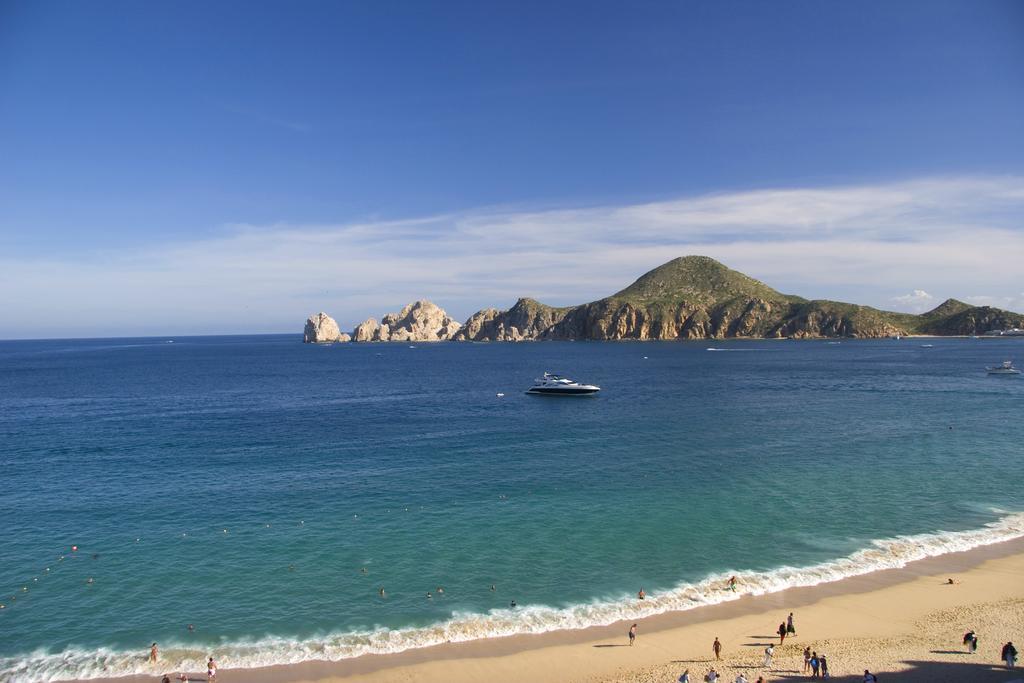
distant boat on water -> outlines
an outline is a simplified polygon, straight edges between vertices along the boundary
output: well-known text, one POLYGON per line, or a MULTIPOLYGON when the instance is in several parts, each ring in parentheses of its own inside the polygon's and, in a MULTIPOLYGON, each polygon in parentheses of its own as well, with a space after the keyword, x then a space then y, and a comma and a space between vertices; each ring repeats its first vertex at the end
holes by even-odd
POLYGON ((987 374, 994 375, 1017 375, 1022 374, 1020 370, 1014 367, 1011 360, 1008 360, 997 366, 991 366, 986 368, 987 374))
POLYGON ((536 379, 533 386, 525 392, 529 394, 574 396, 594 394, 601 390, 599 386, 584 384, 567 378, 545 372, 543 377, 536 379))

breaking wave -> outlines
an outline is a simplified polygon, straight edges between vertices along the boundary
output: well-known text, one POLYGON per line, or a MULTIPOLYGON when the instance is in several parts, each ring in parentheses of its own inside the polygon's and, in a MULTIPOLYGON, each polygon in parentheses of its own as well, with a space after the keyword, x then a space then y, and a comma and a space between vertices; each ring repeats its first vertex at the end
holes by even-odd
MULTIPOLYGON (((1024 513, 1010 513, 979 529, 903 536, 873 541, 870 546, 839 559, 805 567, 780 567, 766 572, 738 571, 712 575, 697 583, 684 583, 639 602, 632 595, 558 608, 540 605, 493 610, 485 614, 455 613, 451 619, 425 627, 341 633, 303 640, 275 637, 217 645, 214 653, 221 668, 230 669, 299 663, 314 660, 337 661, 372 653, 393 653, 450 642, 590 627, 735 600, 744 595, 762 595, 796 587, 811 586, 887 569, 903 567, 910 562, 1024 537, 1024 513), (740 582, 735 592, 724 589, 727 577, 735 574, 740 582)), ((208 651, 171 644, 162 651, 162 661, 156 666, 148 664, 140 653, 101 649, 86 651, 71 649, 58 653, 39 651, 15 657, 0 658, 0 680, 16 683, 32 683, 181 671, 203 671, 208 651)))

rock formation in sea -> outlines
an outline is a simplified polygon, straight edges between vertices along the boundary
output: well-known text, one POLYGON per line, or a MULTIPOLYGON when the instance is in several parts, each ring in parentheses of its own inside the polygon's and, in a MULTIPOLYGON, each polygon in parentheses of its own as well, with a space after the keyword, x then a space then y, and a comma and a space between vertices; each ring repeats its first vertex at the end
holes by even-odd
POLYGON ((309 343, 319 343, 346 342, 350 341, 350 335, 341 332, 335 320, 322 311, 320 313, 312 315, 307 319, 304 330, 304 342, 309 343))
POLYGON ((353 332, 353 339, 358 342, 377 341, 442 341, 452 339, 462 326, 449 316, 444 310, 427 300, 419 300, 404 307, 400 312, 385 315, 379 324, 375 318, 370 318, 357 326, 353 332))
POLYGON ((641 276, 631 285, 611 296, 578 306, 555 308, 529 298, 521 298, 508 311, 489 308, 476 312, 461 326, 430 301, 417 301, 377 322, 372 317, 355 328, 354 341, 431 341, 452 339, 462 341, 596 340, 671 340, 740 338, 892 337, 913 334, 956 335, 980 335, 990 330, 1024 327, 1024 315, 989 307, 976 307, 951 299, 925 314, 896 313, 859 305, 783 294, 704 255, 677 258, 641 276))
POLYGON ((507 312, 488 308, 471 316, 456 339, 476 341, 514 341, 538 339, 617 340, 669 340, 734 338, 797 338, 842 337, 876 338, 912 334, 967 335, 1024 325, 1024 315, 987 307, 973 307, 951 299, 930 312, 920 315, 890 312, 859 305, 785 295, 706 256, 679 257, 647 273, 624 290, 603 299, 574 307, 554 308, 530 299, 521 299, 507 312))
POLYGON ((528 298, 520 298, 512 308, 506 311, 501 311, 491 308, 480 311, 470 317, 456 336, 455 340, 472 341, 518 341, 540 339, 554 325, 559 322, 570 309, 550 307, 528 298))

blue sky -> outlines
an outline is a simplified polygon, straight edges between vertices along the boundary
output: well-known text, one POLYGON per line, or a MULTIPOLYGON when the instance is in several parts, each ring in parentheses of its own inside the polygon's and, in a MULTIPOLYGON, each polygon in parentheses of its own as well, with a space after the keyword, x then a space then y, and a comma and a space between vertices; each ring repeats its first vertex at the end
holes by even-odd
POLYGON ((298 330, 306 314, 325 309, 347 326, 427 296, 461 319, 484 305, 506 307, 525 294, 560 305, 600 298, 675 254, 708 253, 785 291, 911 311, 949 295, 1024 309, 1024 281, 1004 265, 1024 258, 1024 3, 1016 2, 491 2, 276 3, 0 2, 0 337, 281 331, 298 330), (562 281, 534 272, 549 260, 567 265, 562 281), (964 248, 996 239, 992 264, 964 248), (52 329, 40 327, 40 310, 53 314, 52 329), (860 259, 823 269, 820 259, 860 259))

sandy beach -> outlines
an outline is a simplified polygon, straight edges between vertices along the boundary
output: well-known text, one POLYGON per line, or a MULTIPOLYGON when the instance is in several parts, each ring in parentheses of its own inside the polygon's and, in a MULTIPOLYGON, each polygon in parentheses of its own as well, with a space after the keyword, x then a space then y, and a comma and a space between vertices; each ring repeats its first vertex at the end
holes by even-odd
MULTIPOLYGON (((635 646, 628 646, 628 622, 595 628, 449 644, 391 655, 367 656, 340 662, 319 662, 243 670, 221 669, 218 681, 268 683, 381 683, 399 681, 462 683, 478 682, 673 683, 688 669, 693 682, 701 681, 712 665, 730 683, 741 672, 750 680, 781 681, 808 678, 803 672, 803 651, 806 646, 827 657, 833 681, 861 681, 865 667, 886 681, 1010 681, 1024 678, 1024 671, 1008 672, 998 658, 1004 641, 1024 644, 1024 538, 915 562, 908 566, 812 587, 794 589, 642 620, 635 646), (775 629, 793 611, 797 635, 779 646, 775 629), (978 653, 968 654, 960 641, 968 629, 979 633, 978 653), (770 643, 776 643, 773 669, 762 668, 764 648, 770 643), (715 661, 711 645, 716 636, 723 644, 721 661, 715 661)), ((123 683, 159 680, 159 675, 109 679, 123 683)), ((190 680, 206 680, 205 671, 190 680)))

